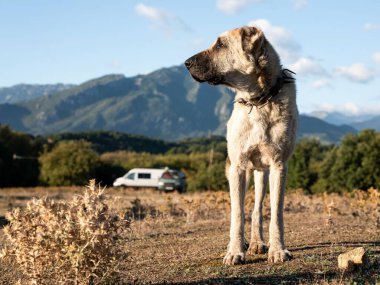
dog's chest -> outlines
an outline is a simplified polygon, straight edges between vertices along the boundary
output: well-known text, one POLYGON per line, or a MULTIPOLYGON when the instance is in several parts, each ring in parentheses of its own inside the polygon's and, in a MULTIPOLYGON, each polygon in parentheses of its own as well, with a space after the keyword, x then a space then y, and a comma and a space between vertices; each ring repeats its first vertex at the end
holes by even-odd
POLYGON ((227 130, 228 152, 231 160, 235 159, 240 161, 244 160, 251 161, 257 169, 261 168, 265 168, 270 165, 273 160, 280 159, 281 154, 281 150, 284 146, 284 138, 287 128, 283 120, 279 120, 277 116, 273 115, 274 112, 269 112, 253 110, 249 115, 247 109, 248 108, 236 108, 233 112, 227 126, 227 130))

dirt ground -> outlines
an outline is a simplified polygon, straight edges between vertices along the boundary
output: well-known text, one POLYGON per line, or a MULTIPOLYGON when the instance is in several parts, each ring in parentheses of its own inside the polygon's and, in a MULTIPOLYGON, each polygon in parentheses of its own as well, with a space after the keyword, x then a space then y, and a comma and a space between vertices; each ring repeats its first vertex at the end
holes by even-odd
MULTIPOLYGON (((223 266, 222 261, 228 241, 229 229, 229 198, 226 192, 207 192, 192 194, 162 193, 152 190, 111 189, 106 190, 108 203, 113 210, 124 214, 126 218, 132 221, 130 234, 125 243, 125 249, 129 255, 129 259, 122 263, 121 273, 124 284, 355 284, 380 284, 380 198, 379 191, 372 189, 366 192, 358 191, 344 195, 332 194, 328 195, 306 196, 300 190, 286 194, 285 219, 285 240, 288 248, 294 256, 293 260, 279 264, 268 264, 266 255, 247 256, 246 264, 235 266, 223 266), (362 245, 367 250, 371 266, 365 269, 358 269, 353 272, 343 272, 337 268, 337 256, 341 253, 362 245)), ((24 189, 0 189, 0 215, 16 207, 25 207, 26 203, 34 197, 48 196, 53 199, 60 200, 68 199, 74 194, 80 194, 82 190, 78 188, 26 188, 24 189)), ((246 239, 249 240, 250 224, 249 216, 253 205, 253 190, 247 194, 246 211, 246 239)), ((268 241, 269 207, 269 198, 266 197, 264 215, 264 236, 268 241)), ((0 281, 4 284, 13 284, 7 278, 12 270, 0 263, 0 281)), ((4 236, 0 233, 0 244, 6 243, 4 236)))

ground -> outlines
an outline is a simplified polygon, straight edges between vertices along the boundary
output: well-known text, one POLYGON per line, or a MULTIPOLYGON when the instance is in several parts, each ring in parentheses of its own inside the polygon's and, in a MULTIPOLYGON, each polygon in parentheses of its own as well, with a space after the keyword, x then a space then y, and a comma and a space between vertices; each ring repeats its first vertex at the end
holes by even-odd
MULTIPOLYGON (((186 284, 347 284, 380 284, 380 240, 379 191, 372 189, 366 192, 358 191, 346 195, 329 194, 310 196, 305 195, 300 191, 294 191, 286 194, 285 219, 285 240, 288 248, 294 256, 293 260, 278 264, 268 264, 266 255, 247 256, 246 264, 235 266, 224 266, 222 262, 228 241, 229 229, 229 198, 226 192, 207 192, 191 194, 163 193, 153 190, 111 189, 106 190, 108 204, 116 212, 123 213, 127 219, 131 220, 131 231, 125 241, 125 249, 130 257, 121 264, 120 271, 122 275, 123 284, 161 284, 165 283, 186 284), (343 272, 337 268, 337 255, 358 246, 362 246, 367 250, 370 262, 370 267, 352 272, 343 272)), ((61 200, 68 199, 74 194, 81 194, 81 188, 63 188, 0 189, 0 215, 16 207, 24 207, 31 198, 47 195, 53 199, 61 200)), ((4 284, 12 284, 13 275, 9 264, 0 263, 0 281, 4 284)), ((246 213, 247 218, 246 237, 249 241, 250 223, 249 215, 253 204, 253 189, 247 194, 246 213)), ((268 240, 269 208, 269 197, 265 199, 264 222, 265 239, 268 240)), ((7 243, 1 232, 0 237, 1 244, 7 243)))

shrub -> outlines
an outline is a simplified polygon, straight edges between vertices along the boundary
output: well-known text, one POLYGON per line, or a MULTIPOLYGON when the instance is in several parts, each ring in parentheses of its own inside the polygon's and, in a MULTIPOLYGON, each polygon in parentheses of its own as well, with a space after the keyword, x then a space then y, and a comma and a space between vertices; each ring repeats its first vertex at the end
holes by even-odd
POLYGON ((340 192, 351 191, 354 189, 368 189, 372 187, 377 188, 380 186, 380 168, 378 167, 380 163, 380 133, 376 133, 374 130, 366 129, 355 135, 351 134, 347 135, 343 138, 340 146, 334 152, 330 152, 324 161, 322 167, 330 170, 325 172, 321 183, 329 187, 325 189, 329 192, 340 192))
POLYGON ((320 166, 326 154, 333 146, 323 145, 319 140, 310 138, 304 138, 297 143, 294 153, 291 157, 289 161, 288 168, 288 177, 287 184, 288 188, 293 189, 303 188, 305 192, 310 193, 314 190, 313 185, 318 182, 320 171, 320 166))
POLYGON ((126 259, 126 252, 120 247, 128 226, 124 220, 110 214, 107 204, 103 200, 103 189, 96 189, 95 180, 91 180, 89 185, 83 196, 76 196, 69 202, 55 202, 46 198, 30 201, 24 211, 17 209, 7 215, 11 224, 5 228, 4 232, 10 242, 10 246, 3 250, 2 258, 14 259, 26 277, 26 281, 32 284, 98 284, 105 280, 109 281, 111 277, 116 278, 119 261, 126 259))
POLYGON ((34 186, 38 184, 39 168, 37 157, 42 148, 42 144, 33 137, 33 136, 11 130, 9 127, 0 124, 0 187, 21 186, 34 186))
POLYGON ((85 141, 62 141, 49 152, 45 152, 40 158, 41 168, 41 173, 40 178, 42 182, 52 186, 61 186, 82 185, 86 183, 88 179, 95 176, 96 170, 99 166, 99 157, 97 153, 91 149, 91 144, 85 141))

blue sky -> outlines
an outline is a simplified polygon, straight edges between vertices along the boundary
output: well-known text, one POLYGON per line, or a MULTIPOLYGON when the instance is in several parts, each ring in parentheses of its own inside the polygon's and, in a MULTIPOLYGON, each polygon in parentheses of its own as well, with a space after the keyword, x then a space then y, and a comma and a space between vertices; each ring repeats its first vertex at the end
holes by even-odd
POLYGON ((63 0, 59 1, 45 0, 0 0, 0 88, 20 83, 78 83, 110 73, 120 73, 130 76, 147 73, 159 68, 180 64, 188 57, 210 45, 218 35, 227 30, 249 24, 260 26, 280 54, 284 66, 297 72, 299 110, 304 113, 315 110, 338 111, 351 115, 369 114, 380 114, 380 1, 370 0, 355 1, 299 0, 192 0, 149 0, 145 1, 123 0, 63 0))

